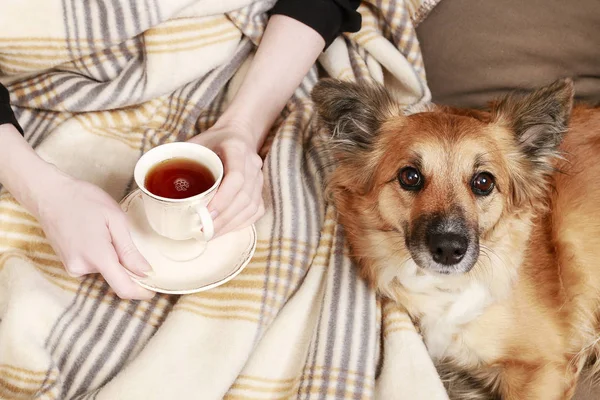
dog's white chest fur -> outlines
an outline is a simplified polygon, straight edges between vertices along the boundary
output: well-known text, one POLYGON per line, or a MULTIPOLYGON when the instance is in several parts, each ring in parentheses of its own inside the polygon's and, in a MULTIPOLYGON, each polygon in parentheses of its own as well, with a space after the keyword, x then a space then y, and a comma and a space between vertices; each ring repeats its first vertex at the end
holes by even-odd
POLYGON ((463 291, 457 294, 450 294, 444 293, 443 298, 439 298, 439 301, 431 304, 424 303, 422 309, 423 316, 420 320, 420 325, 425 342, 432 358, 437 359, 442 357, 447 353, 453 353, 452 349, 452 345, 464 326, 481 315, 490 302, 490 295, 488 290, 480 283, 473 283, 463 291))
POLYGON ((466 283, 464 279, 458 286, 461 290, 453 290, 453 285, 448 283, 453 279, 419 273, 418 269, 415 264, 413 268, 405 267, 400 275, 395 277, 402 285, 402 295, 408 301, 401 301, 411 314, 419 317, 419 323, 424 340, 432 359, 438 359, 446 355, 452 356, 461 350, 464 343, 459 339, 464 326, 481 315, 492 302, 492 295, 486 285, 480 282, 473 281, 466 283))

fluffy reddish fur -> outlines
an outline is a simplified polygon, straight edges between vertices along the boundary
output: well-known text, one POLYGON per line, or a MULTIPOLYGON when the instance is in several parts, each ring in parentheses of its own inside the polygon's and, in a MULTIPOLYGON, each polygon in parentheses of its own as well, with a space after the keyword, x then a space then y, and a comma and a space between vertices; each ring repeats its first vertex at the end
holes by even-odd
POLYGON ((438 107, 406 115, 381 87, 326 81, 319 83, 313 94, 323 130, 329 139, 327 150, 336 164, 327 184, 346 232, 352 256, 357 260, 362 276, 383 295, 401 303, 418 324, 452 399, 570 399, 583 367, 592 367, 598 351, 598 307, 600 303, 600 109, 572 105, 572 82, 565 80, 527 96, 512 96, 497 103, 489 112, 438 107), (437 275, 415 266, 404 239, 413 222, 422 215, 451 212, 455 206, 464 210, 466 219, 477 226, 481 248, 476 265, 465 274, 437 275), (482 200, 469 191, 468 178, 480 158, 496 177, 496 193, 482 200), (397 182, 398 170, 409 163, 418 155, 428 181, 418 194, 405 192, 397 182), (532 145, 516 133, 538 123, 540 133, 555 122, 542 113, 565 112, 568 128, 556 126, 532 145))

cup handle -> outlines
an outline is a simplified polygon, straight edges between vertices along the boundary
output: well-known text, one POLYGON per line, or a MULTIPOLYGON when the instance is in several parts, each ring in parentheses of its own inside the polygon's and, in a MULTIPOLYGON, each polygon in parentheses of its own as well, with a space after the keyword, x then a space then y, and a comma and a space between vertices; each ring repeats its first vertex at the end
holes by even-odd
POLYGON ((207 208, 199 205, 194 207, 197 214, 200 218, 201 225, 198 230, 197 238, 201 240, 208 241, 212 239, 214 235, 214 226, 212 218, 207 208))

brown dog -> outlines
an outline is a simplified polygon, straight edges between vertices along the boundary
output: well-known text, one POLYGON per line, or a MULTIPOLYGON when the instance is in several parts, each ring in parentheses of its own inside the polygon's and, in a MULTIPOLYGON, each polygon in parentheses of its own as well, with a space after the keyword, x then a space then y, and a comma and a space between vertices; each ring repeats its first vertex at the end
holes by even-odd
POLYGON ((330 137, 326 151, 330 151, 336 164, 328 185, 346 232, 352 255, 358 263, 363 276, 383 295, 400 302, 415 321, 453 399, 566 399, 572 396, 580 371, 597 360, 600 292, 600 110, 581 106, 573 107, 573 83, 566 78, 528 94, 513 94, 495 103, 489 112, 435 107, 419 112, 402 111, 381 86, 322 80, 312 92, 321 124, 330 137))

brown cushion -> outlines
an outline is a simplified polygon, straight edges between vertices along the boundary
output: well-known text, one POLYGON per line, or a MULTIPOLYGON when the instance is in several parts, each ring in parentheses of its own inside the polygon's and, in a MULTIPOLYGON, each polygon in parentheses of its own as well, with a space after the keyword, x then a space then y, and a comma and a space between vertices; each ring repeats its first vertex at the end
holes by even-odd
POLYGON ((596 103, 600 103, 600 0, 442 0, 416 29, 422 49, 428 83, 435 102, 457 106, 472 107, 484 107, 489 101, 511 89, 539 86, 563 76, 574 77, 577 98, 596 103))

